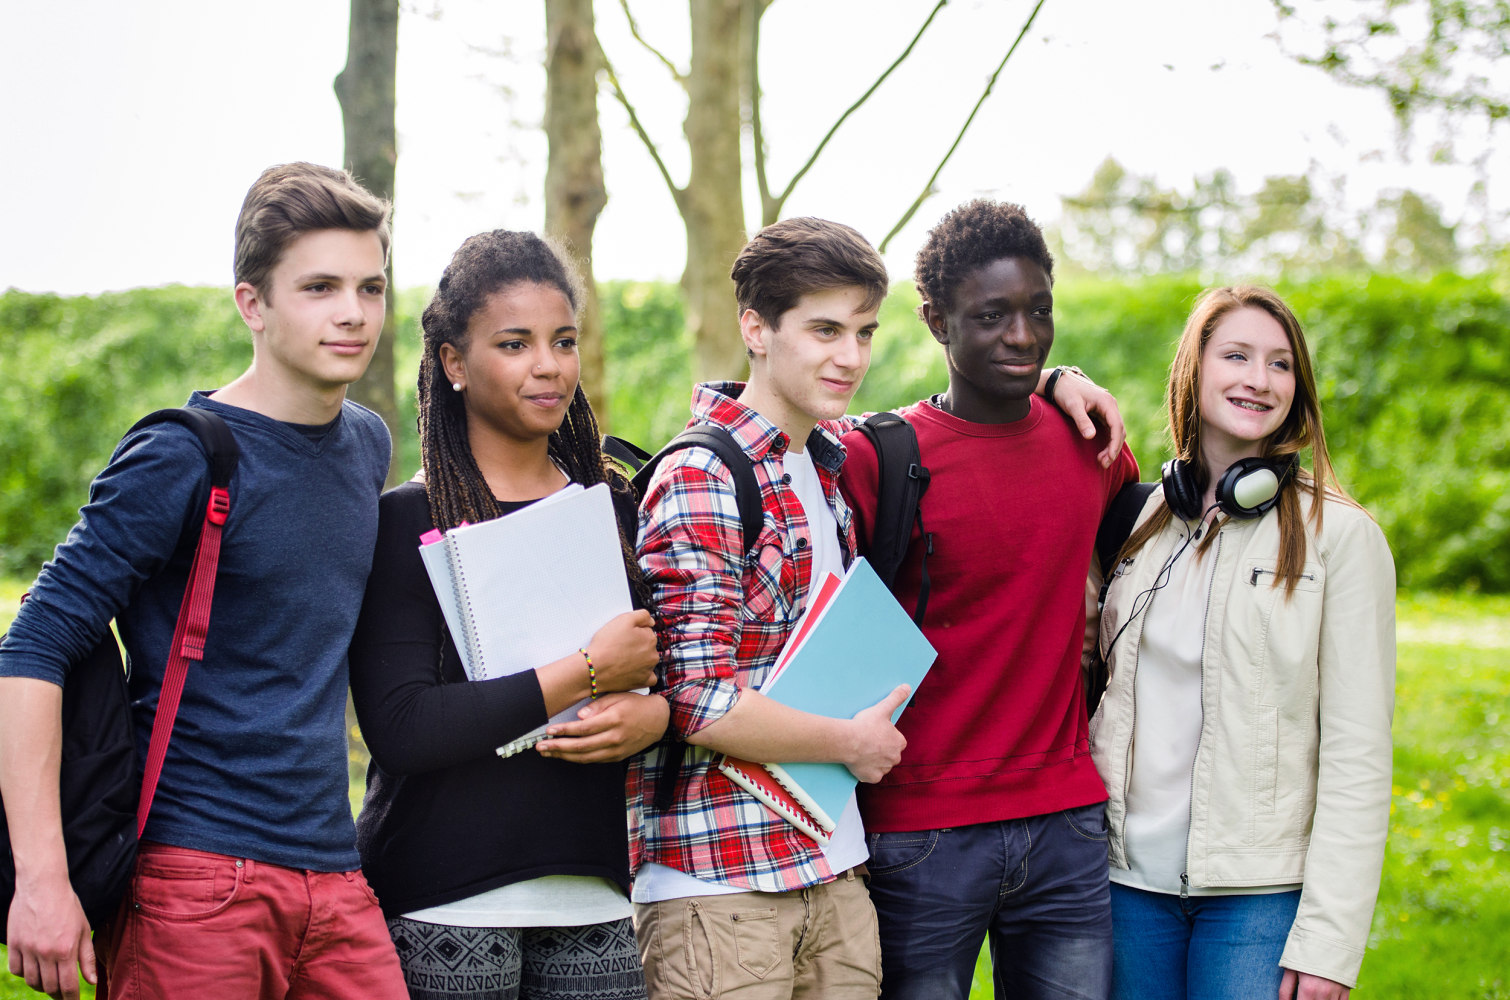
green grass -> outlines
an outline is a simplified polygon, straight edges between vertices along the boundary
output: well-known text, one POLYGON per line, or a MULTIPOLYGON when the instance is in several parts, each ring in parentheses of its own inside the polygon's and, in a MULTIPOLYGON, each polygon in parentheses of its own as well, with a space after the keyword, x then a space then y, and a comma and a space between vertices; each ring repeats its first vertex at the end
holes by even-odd
MULTIPOLYGON (((1381 895, 1361 976, 1361 996, 1383 1000, 1510 1000, 1510 597, 1403 595, 1399 602, 1399 653, 1395 739, 1395 770, 1391 828, 1381 895)), ((7 624, 26 581, 0 579, 0 628, 7 624)), ((0 1000, 35 996, 18 979, 0 974, 0 1000)), ((970 997, 975 1000, 991 997, 989 968, 983 956, 970 997)))

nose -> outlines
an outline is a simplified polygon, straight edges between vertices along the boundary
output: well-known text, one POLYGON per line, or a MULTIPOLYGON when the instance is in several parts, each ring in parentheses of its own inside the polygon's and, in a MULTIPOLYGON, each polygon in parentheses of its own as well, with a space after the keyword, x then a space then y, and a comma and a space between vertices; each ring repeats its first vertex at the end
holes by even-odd
POLYGON ((1024 313, 1020 312, 1011 313, 1004 325, 1002 336, 1003 342, 1015 346, 1022 346, 1031 345, 1033 341, 1027 317, 1024 313))
POLYGON ((865 364, 868 350, 868 346, 862 346, 858 337, 851 335, 841 337, 837 352, 834 356, 834 362, 840 367, 847 370, 852 370, 860 367, 865 364))
POLYGON ((549 343, 537 347, 533 353, 532 374, 537 377, 548 378, 558 376, 561 370, 559 362, 549 343))
POLYGON ((365 325, 366 315, 362 307, 361 294, 359 288, 352 288, 343 292, 340 299, 340 315, 337 320, 338 324, 344 327, 359 328, 365 325))
POLYGON ((1267 364, 1261 360, 1255 359, 1249 363, 1245 381, 1250 388, 1256 391, 1267 391, 1270 384, 1270 372, 1267 364))

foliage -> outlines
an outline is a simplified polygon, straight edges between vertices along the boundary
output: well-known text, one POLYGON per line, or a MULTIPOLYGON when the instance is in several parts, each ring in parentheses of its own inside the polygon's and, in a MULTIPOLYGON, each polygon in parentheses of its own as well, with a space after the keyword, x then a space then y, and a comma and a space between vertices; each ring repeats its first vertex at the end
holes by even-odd
POLYGON ((0 572, 31 573, 65 535, 85 498, 85 486, 106 461, 120 435, 145 411, 182 404, 193 389, 221 385, 245 368, 251 356, 250 338, 225 291, 174 286, 72 299, 10 291, 0 297, 0 339, 7 360, 0 384, 0 572))
POLYGON ((1479 116, 1494 123, 1510 119, 1510 90, 1503 75, 1493 75, 1492 69, 1510 55, 1510 3, 1505 0, 1355 0, 1327 6, 1272 0, 1286 41, 1303 35, 1307 45, 1291 53, 1301 63, 1318 67, 1342 82, 1383 92, 1403 129, 1424 111, 1444 111, 1455 117, 1479 116), (1339 9, 1347 12, 1339 17, 1331 12, 1339 9))
MULTIPOLYGON (((1510 549, 1510 313, 1501 274, 1465 278, 1443 272, 1429 278, 1347 273, 1280 285, 1309 332, 1334 461, 1343 484, 1378 517, 1395 551, 1402 586, 1510 592, 1510 566, 1499 556, 1510 549)), ((223 290, 171 287, 67 300, 13 292, 0 296, 0 337, 7 359, 0 390, 0 573, 32 574, 71 525, 93 474, 104 464, 121 432, 146 409, 181 403, 192 388, 222 385, 248 363, 248 338, 223 290)), ((1201 283, 1190 275, 1114 280, 1070 275, 1058 285, 1056 363, 1077 363, 1117 392, 1145 478, 1153 478, 1167 453, 1161 397, 1173 346, 1201 283)), ((601 288, 614 432, 647 447, 659 446, 684 424, 691 381, 691 350, 675 285, 617 281, 601 288)), ((899 283, 883 305, 869 374, 853 405, 856 412, 898 407, 944 389, 947 379, 942 353, 914 314, 916 292, 899 283)), ((419 468, 413 408, 424 290, 400 293, 395 326, 400 389, 399 475, 408 478, 419 468)))
MULTIPOLYGON (((1052 235, 1067 273, 1132 274, 1203 271, 1298 275, 1374 267, 1393 272, 1421 272, 1456 268, 1463 259, 1458 226, 1446 223, 1436 202, 1411 190, 1385 192, 1369 210, 1348 214, 1326 198, 1328 186, 1306 175, 1266 177, 1258 191, 1241 192, 1233 175, 1224 169, 1192 178, 1189 190, 1160 186, 1153 177, 1133 174, 1109 156, 1080 193, 1063 199, 1062 219, 1052 235)), ((1492 245, 1473 246, 1475 254, 1493 253, 1492 245)))

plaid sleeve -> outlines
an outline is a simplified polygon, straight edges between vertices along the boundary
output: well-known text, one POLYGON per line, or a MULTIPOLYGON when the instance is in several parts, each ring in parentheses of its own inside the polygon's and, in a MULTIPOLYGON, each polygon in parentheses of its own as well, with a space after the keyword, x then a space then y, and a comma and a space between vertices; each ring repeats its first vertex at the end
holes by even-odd
POLYGON ((669 457, 652 480, 641 507, 637 558, 653 592, 659 618, 661 661, 673 732, 684 738, 720 718, 732 708, 739 695, 734 656, 741 637, 744 597, 742 578, 744 561, 741 521, 731 473, 711 451, 688 448, 669 457))

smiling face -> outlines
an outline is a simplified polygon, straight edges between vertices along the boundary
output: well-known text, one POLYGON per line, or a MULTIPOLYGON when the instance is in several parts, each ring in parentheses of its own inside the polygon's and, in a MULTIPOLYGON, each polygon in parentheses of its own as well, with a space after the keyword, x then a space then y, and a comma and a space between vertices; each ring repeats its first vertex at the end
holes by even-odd
POLYGON ((447 343, 440 346, 440 360, 450 381, 463 387, 469 438, 475 442, 491 435, 525 443, 547 438, 561 425, 579 381, 578 333, 575 314, 566 295, 555 286, 530 282, 510 285, 488 296, 468 321, 465 351, 447 343))
POLYGON ((254 370, 277 384, 302 387, 322 394, 341 389, 363 376, 381 334, 385 309, 384 248, 376 231, 314 230, 291 241, 259 289, 245 281, 236 286, 235 297, 242 317, 254 334, 254 370))
POLYGON ((877 326, 878 305, 867 307, 868 291, 860 286, 847 286, 806 293, 779 317, 779 325, 769 324, 751 308, 741 316, 741 333, 752 354, 750 383, 740 400, 780 427, 799 450, 818 421, 843 417, 869 366, 872 338, 877 326))
POLYGON ((1264 309, 1245 307, 1229 311, 1217 322, 1201 353, 1199 397, 1202 449, 1209 468, 1223 468, 1239 457, 1262 455, 1264 442, 1282 426, 1294 400, 1296 388, 1294 351, 1282 325, 1264 309))
POLYGON ((925 303, 922 314, 934 338, 945 348, 949 372, 948 410, 959 418, 982 423, 1000 423, 1020 419, 1029 413, 1029 401, 1051 348, 1054 335, 1052 286, 1050 277, 1041 265, 1027 257, 1001 257, 967 273, 954 288, 951 307, 946 311, 925 303))

